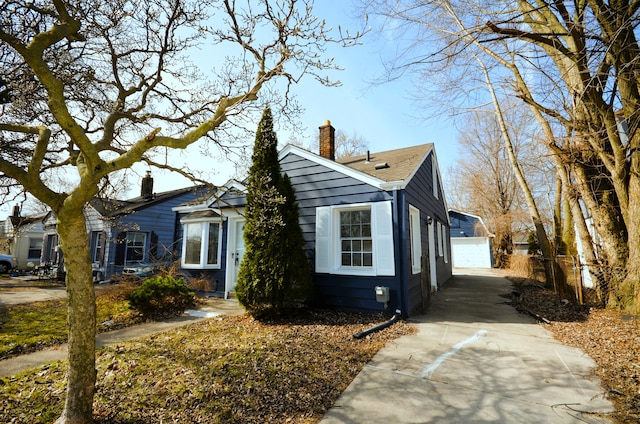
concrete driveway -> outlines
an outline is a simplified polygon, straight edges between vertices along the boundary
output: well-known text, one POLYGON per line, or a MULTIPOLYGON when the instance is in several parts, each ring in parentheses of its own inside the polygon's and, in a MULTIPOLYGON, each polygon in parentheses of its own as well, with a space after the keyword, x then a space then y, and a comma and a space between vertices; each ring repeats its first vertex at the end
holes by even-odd
POLYGON ((527 316, 521 315, 501 295, 511 292, 511 283, 490 270, 459 270, 444 288, 433 296, 429 313, 411 320, 418 330, 417 334, 402 337, 379 352, 348 387, 322 420, 321 424, 390 423, 601 423, 611 422, 601 415, 614 410, 610 402, 604 399, 599 380, 593 374, 595 363, 580 350, 565 346, 554 340, 551 334, 527 316))

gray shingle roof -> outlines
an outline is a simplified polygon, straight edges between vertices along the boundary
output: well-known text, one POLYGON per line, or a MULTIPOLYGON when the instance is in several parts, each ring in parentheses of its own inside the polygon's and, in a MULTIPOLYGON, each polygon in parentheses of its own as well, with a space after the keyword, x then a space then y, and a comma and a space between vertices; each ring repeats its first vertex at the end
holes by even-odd
POLYGON ((368 162, 367 155, 356 156, 337 160, 338 163, 388 182, 397 181, 403 181, 410 177, 412 174, 422 162, 427 154, 433 147, 432 143, 392 150, 376 153, 370 153, 368 162))

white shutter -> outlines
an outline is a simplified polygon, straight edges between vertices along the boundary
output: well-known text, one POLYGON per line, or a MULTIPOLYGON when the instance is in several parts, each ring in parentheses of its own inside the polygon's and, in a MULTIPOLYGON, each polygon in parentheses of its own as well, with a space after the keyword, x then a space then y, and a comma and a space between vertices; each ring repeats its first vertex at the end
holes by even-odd
POLYGON ((331 255, 331 207, 317 207, 316 210, 315 247, 315 271, 319 273, 329 273, 331 270, 331 265, 330 261, 331 255))
POLYGON ((393 227, 392 206, 390 201, 385 202, 372 203, 372 225, 375 261, 376 275, 395 276, 395 265, 393 235, 393 227))

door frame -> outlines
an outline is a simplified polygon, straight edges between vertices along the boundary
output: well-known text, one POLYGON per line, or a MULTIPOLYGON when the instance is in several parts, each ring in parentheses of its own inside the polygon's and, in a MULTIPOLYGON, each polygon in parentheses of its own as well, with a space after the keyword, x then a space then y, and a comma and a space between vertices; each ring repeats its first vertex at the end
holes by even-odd
POLYGON ((237 274, 235 260, 235 252, 237 244, 237 227, 247 221, 241 214, 236 216, 229 216, 227 220, 227 243, 226 260, 225 283, 224 298, 228 299, 230 293, 237 283, 236 278, 237 274))

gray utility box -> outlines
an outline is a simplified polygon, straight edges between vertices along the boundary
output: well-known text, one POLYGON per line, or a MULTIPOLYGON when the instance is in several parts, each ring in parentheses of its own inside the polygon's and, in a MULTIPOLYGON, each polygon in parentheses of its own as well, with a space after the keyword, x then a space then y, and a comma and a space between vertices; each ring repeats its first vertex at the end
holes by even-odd
POLYGON ((379 302, 384 303, 388 303, 390 298, 389 293, 389 287, 380 286, 376 286, 375 289, 376 297, 376 301, 379 302))

